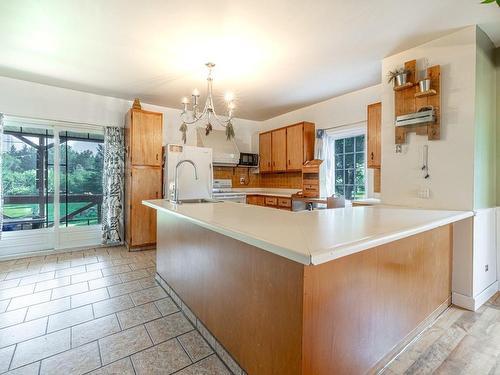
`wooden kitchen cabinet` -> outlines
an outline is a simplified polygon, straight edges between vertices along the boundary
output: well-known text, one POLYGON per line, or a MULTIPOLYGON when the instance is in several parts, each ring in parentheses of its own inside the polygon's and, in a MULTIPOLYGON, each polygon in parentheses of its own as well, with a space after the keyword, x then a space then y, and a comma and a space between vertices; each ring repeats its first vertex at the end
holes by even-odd
POLYGON ((286 129, 287 133, 287 170, 295 170, 300 171, 304 162, 304 154, 303 147, 304 143, 303 138, 303 131, 304 127, 302 123, 289 127, 286 129))
POLYGON ((265 196, 265 205, 268 206, 277 206, 277 198, 275 197, 265 196))
POLYGON ((278 206, 279 208, 284 209, 291 210, 292 204, 292 202, 290 198, 278 198, 277 200, 278 206))
POLYGON ((304 162, 314 159, 315 131, 315 124, 307 122, 299 123, 262 133, 259 136, 260 173, 279 172, 296 172, 300 171, 304 162))
POLYGON ((378 103, 370 104, 367 108, 367 168, 381 168, 381 111, 382 107, 380 102, 378 103))
POLYGON ((128 223, 128 227, 126 239, 127 244, 132 248, 136 247, 151 246, 156 243, 156 211, 142 204, 142 200, 155 199, 160 199, 162 187, 161 180, 161 167, 137 166, 133 166, 130 171, 129 185, 130 197, 130 201, 128 223))
POLYGON ((272 146, 271 139, 272 135, 270 132, 259 134, 259 166, 260 172, 272 172, 272 164, 271 166, 272 158, 271 150, 272 146))
POLYGON ((254 195, 247 195, 246 199, 246 203, 249 204, 254 205, 265 206, 265 201, 264 196, 254 195))
POLYGON ((128 155, 131 164, 135 165, 162 166, 161 156, 162 146, 162 135, 163 113, 158 113, 134 109, 130 111, 131 123, 138 125, 130 127, 130 142, 128 155))
POLYGON ((272 148, 272 172, 282 172, 286 171, 287 167, 287 128, 283 128, 273 131, 272 132, 272 148))
POLYGON ((125 244, 129 250, 136 250, 154 248, 156 243, 156 211, 143 205, 141 200, 156 199, 161 198, 162 186, 162 142, 163 114, 135 109, 131 109, 127 114, 125 128, 125 146, 126 150, 125 163, 125 185, 124 220, 125 244))

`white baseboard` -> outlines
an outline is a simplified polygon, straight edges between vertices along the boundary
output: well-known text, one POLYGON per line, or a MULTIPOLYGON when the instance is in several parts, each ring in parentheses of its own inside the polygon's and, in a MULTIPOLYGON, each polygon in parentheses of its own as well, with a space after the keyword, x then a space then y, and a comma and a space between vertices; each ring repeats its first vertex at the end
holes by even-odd
POLYGON ((483 291, 474 297, 468 296, 463 295, 459 293, 453 292, 452 297, 452 304, 471 311, 476 311, 480 307, 499 291, 499 283, 500 282, 496 281, 488 287, 483 291))
POLYGON ((92 249, 106 248, 110 247, 123 246, 123 243, 118 243, 116 244, 100 244, 89 246, 79 246, 60 248, 48 250, 40 250, 28 252, 9 255, 0 256, 0 261, 6 261, 16 259, 18 259, 35 256, 43 256, 63 253, 70 252, 92 249))

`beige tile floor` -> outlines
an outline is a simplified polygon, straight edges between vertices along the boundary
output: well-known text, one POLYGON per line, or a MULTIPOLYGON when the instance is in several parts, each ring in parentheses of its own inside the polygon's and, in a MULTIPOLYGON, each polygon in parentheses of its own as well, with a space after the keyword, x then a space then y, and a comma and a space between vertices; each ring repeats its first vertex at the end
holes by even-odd
POLYGON ((0 262, 0 374, 18 375, 45 374, 55 375, 92 374, 126 374, 231 375, 229 371, 206 342, 181 312, 174 302, 154 280, 155 268, 155 251, 129 253, 122 247, 93 249, 0 262))
POLYGON ((403 374, 408 375, 418 374, 475 375, 500 375, 500 293, 499 292, 476 312, 464 310, 456 307, 452 307, 446 311, 416 340, 403 351, 387 368, 382 374, 387 375, 403 374))

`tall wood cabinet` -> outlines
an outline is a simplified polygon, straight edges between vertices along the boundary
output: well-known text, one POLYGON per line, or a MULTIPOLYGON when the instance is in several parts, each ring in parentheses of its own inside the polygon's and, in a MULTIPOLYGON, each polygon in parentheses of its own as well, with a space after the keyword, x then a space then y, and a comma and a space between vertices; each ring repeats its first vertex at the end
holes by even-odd
POLYGON ((367 164, 368 168, 380 168, 381 166, 381 102, 368 105, 367 110, 367 149, 368 153, 367 158, 367 164))
POLYGON ((259 134, 259 145, 260 173, 279 172, 296 172, 300 171, 304 162, 314 158, 315 130, 315 124, 307 122, 298 123, 259 134))
POLYGON ((132 109, 127 113, 125 131, 125 145, 126 149, 125 170, 125 243, 129 250, 137 250, 155 247, 156 242, 156 211, 143 205, 141 200, 161 198, 162 184, 162 140, 163 114, 136 109, 132 109))
POLYGON ((367 110, 367 167, 374 169, 373 191, 377 193, 381 192, 381 129, 382 107, 381 102, 368 105, 367 110))

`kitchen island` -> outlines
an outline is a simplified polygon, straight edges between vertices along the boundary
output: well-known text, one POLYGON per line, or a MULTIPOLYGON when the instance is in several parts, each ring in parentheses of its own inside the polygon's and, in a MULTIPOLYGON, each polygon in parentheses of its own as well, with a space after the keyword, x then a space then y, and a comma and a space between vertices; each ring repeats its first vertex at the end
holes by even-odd
POLYGON ((248 374, 361 374, 378 370, 398 350, 450 304, 453 233, 453 223, 471 218, 472 212, 418 210, 383 206, 345 208, 307 212, 292 212, 263 207, 226 202, 175 205, 163 199, 142 202, 158 211, 157 273, 168 290, 185 305, 202 332, 208 330, 248 374))

